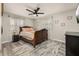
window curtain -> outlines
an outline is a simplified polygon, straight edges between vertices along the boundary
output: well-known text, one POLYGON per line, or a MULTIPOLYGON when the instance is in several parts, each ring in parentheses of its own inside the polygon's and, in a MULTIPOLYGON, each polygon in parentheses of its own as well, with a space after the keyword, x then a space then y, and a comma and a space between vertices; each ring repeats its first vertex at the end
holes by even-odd
POLYGON ((14 34, 19 34, 19 27, 23 26, 23 21, 24 23, 23 19, 19 19, 13 18, 10 17, 10 27, 11 25, 10 29, 13 33, 14 34))

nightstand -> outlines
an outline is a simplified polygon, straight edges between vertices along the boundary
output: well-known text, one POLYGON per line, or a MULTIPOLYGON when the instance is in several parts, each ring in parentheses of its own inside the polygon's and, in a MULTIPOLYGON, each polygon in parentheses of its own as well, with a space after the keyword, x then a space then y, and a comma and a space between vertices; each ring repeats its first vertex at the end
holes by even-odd
POLYGON ((13 41, 11 42, 16 42, 20 40, 20 36, 18 35, 13 35, 12 38, 13 41))

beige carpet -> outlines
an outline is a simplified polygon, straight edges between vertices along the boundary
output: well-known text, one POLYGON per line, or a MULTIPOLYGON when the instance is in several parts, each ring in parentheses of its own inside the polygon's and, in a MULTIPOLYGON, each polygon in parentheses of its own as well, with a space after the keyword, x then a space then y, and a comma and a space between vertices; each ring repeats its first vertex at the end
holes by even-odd
POLYGON ((36 48, 32 48, 34 47, 28 43, 24 42, 20 40, 20 41, 13 43, 12 42, 3 44, 2 47, 3 45, 3 56, 65 56, 65 44, 63 43, 51 40, 48 40, 36 46, 36 48))

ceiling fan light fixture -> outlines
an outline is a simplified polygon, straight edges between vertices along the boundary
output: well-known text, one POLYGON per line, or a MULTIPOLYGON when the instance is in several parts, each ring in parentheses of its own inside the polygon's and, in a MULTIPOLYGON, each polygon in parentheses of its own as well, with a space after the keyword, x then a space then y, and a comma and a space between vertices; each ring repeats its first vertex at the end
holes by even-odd
POLYGON ((41 7, 37 7, 37 8, 33 10, 27 9, 25 9, 33 14, 27 14, 30 15, 37 16, 37 18, 39 14, 45 14, 41 12, 39 12, 40 8, 41 7))
POLYGON ((35 16, 37 15, 32 15, 35 16))

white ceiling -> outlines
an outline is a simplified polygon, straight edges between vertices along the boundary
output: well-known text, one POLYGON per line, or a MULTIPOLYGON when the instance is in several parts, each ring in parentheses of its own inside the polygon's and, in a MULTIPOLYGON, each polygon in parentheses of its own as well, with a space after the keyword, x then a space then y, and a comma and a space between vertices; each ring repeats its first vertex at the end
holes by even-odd
MULTIPOLYGON (((75 3, 40 3, 40 4, 36 4, 36 3, 6 3, 4 4, 4 10, 5 12, 10 12, 10 13, 13 13, 18 15, 25 16, 25 17, 33 17, 33 16, 30 16, 28 14, 30 14, 31 13, 25 10, 26 9, 28 8, 28 9, 34 9, 38 6, 41 8, 39 12, 43 12, 46 13, 44 15, 39 15, 39 17, 45 16, 49 14, 59 13, 60 12, 66 11, 77 8, 78 4, 75 3)), ((35 17, 35 16, 34 17, 35 17)))

